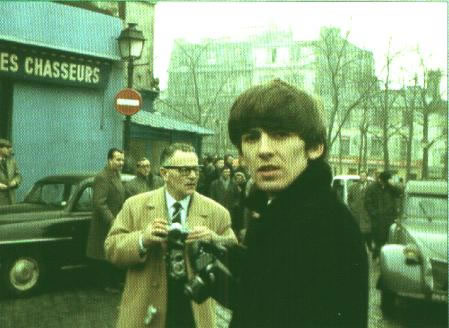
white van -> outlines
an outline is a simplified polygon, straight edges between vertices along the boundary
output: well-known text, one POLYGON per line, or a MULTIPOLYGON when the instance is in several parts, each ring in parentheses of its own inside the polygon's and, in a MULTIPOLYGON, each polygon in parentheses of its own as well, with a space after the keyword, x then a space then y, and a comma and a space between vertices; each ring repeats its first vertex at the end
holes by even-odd
MULTIPOLYGON (((353 184, 359 180, 360 180, 360 176, 358 175, 335 175, 332 182, 332 187, 343 201, 346 204, 348 204, 348 191, 352 184, 353 184)), ((374 180, 373 178, 369 177, 368 176, 368 181, 373 182, 374 180)))

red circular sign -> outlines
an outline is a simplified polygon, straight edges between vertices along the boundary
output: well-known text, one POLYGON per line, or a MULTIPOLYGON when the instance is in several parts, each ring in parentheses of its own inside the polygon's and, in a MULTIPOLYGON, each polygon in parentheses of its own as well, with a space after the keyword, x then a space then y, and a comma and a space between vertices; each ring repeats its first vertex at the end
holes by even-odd
POLYGON ((142 105, 142 98, 139 92, 133 89, 127 88, 118 92, 115 98, 115 106, 116 110, 122 114, 127 115, 132 115, 136 113, 141 109, 142 105))

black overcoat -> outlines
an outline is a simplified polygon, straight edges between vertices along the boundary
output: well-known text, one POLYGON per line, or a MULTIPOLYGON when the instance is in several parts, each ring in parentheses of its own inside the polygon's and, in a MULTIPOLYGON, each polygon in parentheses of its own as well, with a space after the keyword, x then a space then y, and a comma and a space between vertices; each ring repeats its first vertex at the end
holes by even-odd
POLYGON ((347 207, 339 200, 330 186, 332 176, 329 165, 322 160, 310 161, 307 168, 288 188, 284 190, 268 205, 266 195, 257 190, 248 201, 249 206, 261 217, 252 219, 246 237, 247 250, 234 271, 239 278, 230 328, 270 327, 367 327, 368 299, 368 265, 366 252, 359 229, 347 207))

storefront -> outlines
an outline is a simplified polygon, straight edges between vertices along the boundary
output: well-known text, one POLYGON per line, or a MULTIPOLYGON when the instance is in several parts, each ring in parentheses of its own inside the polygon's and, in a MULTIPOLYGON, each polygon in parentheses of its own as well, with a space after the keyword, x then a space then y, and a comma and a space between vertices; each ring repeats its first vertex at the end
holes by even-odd
POLYGON ((0 9, 2 16, 0 23, 0 137, 9 138, 13 143, 15 155, 24 179, 18 191, 18 199, 22 198, 34 181, 46 175, 71 172, 97 171, 105 165, 108 148, 122 146, 122 117, 113 108, 114 95, 125 85, 123 70, 116 39, 122 28, 122 21, 118 18, 51 2, 1 2, 0 9))
POLYGON ((136 159, 142 156, 147 156, 151 162, 153 172, 158 172, 160 165, 160 155, 163 149, 171 143, 178 142, 189 143, 194 147, 197 153, 201 156, 202 152, 202 138, 213 135, 213 131, 191 124, 175 120, 164 116, 159 113, 149 112, 144 110, 132 116, 131 121, 131 147, 132 157, 136 159))

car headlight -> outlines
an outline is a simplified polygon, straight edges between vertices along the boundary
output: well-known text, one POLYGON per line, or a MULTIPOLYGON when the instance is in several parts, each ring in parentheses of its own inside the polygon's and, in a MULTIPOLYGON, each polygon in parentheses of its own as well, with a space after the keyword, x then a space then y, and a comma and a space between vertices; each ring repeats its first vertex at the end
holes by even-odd
POLYGON ((406 264, 412 264, 410 265, 417 264, 423 263, 422 262, 422 257, 420 252, 417 246, 413 244, 410 244, 406 245, 403 252, 406 260, 406 264))

